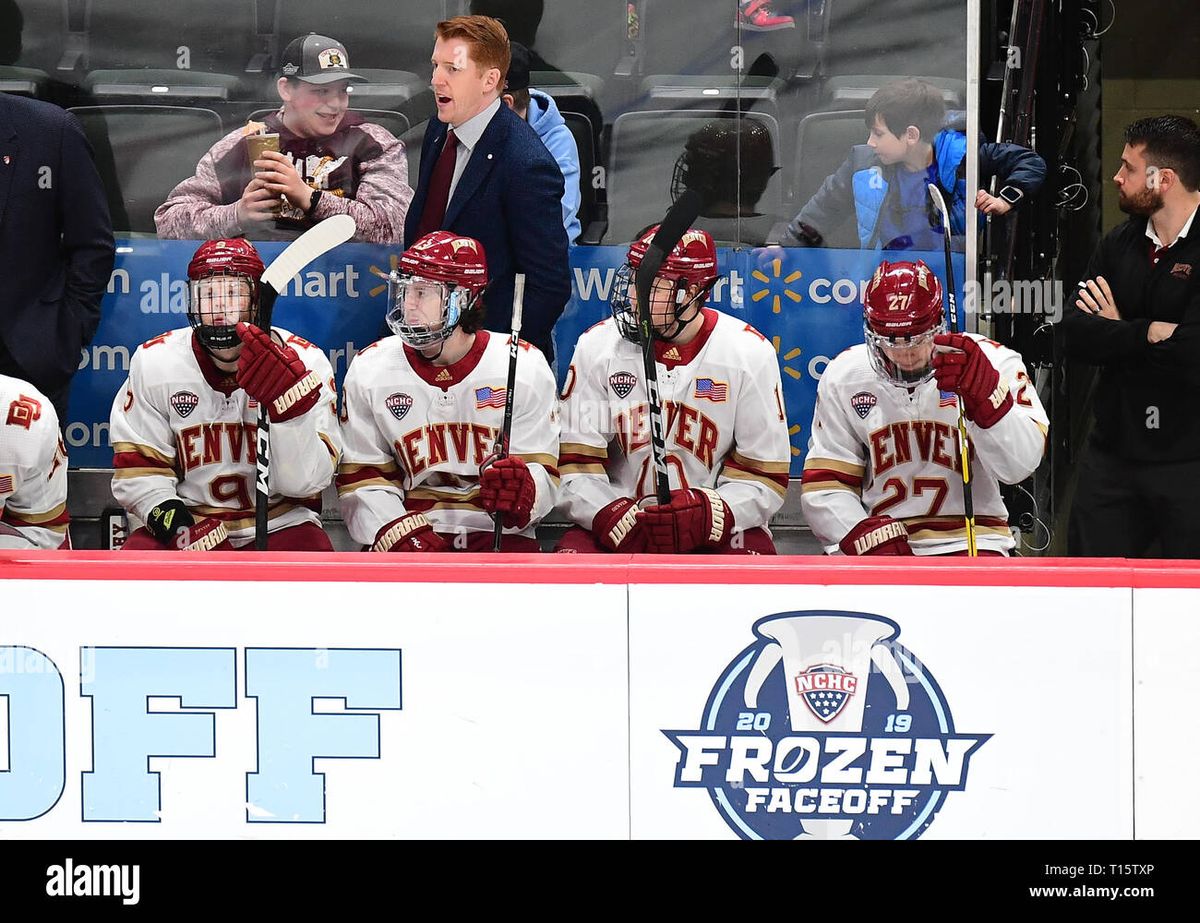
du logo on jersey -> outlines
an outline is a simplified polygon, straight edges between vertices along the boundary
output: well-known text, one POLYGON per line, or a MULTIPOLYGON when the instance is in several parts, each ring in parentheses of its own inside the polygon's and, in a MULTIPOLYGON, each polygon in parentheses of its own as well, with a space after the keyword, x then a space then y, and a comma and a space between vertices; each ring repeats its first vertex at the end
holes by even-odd
POLYGON ((870 613, 830 610, 782 612, 758 620, 753 627, 754 642, 737 654, 715 683, 697 729, 662 731, 678 749, 674 788, 707 788, 714 805, 730 828, 742 839, 914 839, 922 834, 945 806, 950 793, 965 790, 970 758, 992 735, 957 732, 946 697, 926 667, 896 640, 901 627, 889 619, 870 613))

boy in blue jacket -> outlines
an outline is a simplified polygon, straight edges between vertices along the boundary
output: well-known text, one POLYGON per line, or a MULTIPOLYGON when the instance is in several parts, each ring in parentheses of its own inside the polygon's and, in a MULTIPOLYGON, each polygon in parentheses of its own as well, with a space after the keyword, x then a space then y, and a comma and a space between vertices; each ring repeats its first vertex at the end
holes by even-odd
MULTIPOLYGON (((838 171, 830 176, 789 225, 790 236, 800 245, 821 246, 852 216, 858 245, 863 249, 926 250, 941 248, 941 222, 928 203, 927 183, 937 183, 950 209, 952 234, 960 240, 965 233, 967 140, 964 113, 946 112, 941 90, 919 79, 905 78, 882 86, 866 104, 865 121, 870 133, 866 144, 854 146, 838 171)), ((1004 215, 1039 189, 1045 176, 1045 162, 1033 151, 1014 144, 980 142, 979 149, 980 188, 975 196, 975 207, 985 214, 1004 215), (991 196, 985 189, 993 175, 998 179, 998 196, 991 196)))

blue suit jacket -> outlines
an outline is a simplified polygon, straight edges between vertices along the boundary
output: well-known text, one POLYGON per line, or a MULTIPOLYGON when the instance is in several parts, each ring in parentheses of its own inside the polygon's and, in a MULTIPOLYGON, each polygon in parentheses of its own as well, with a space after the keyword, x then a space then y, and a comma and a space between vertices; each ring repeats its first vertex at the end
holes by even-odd
MULTIPOLYGON (((480 240, 485 250, 491 284, 484 295, 487 329, 507 333, 511 328, 511 313, 515 273, 525 273, 522 338, 538 347, 552 361, 551 331, 571 295, 567 240, 560 207, 565 185, 560 169, 533 129, 503 103, 481 136, 449 203, 441 228, 480 240)), ((433 118, 428 125, 421 152, 419 179, 406 221, 405 247, 415 242, 433 168, 442 149, 449 126, 433 118)))
POLYGON ((0 94, 0 339, 30 381, 48 395, 63 388, 79 365, 80 349, 90 342, 100 319, 100 303, 110 278, 114 257, 114 243, 105 191, 78 120, 63 110, 48 103, 0 94))

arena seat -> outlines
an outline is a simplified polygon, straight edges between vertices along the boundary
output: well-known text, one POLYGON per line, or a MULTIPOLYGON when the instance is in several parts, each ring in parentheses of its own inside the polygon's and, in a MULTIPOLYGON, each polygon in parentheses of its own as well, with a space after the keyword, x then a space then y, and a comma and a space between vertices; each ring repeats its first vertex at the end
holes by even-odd
POLYGON ((768 112, 778 119, 778 100, 787 85, 778 77, 756 77, 734 74, 710 75, 678 75, 656 74, 642 79, 642 91, 647 109, 682 108, 714 109, 719 107, 734 111, 740 106, 742 111, 768 112))
POLYGON ((47 99, 52 78, 49 72, 55 68, 62 51, 63 22, 62 17, 62 0, 0 0, 0 92, 47 99))
POLYGON ((602 237, 603 227, 588 228, 598 219, 597 191, 593 185, 593 174, 597 161, 597 155, 591 121, 584 115, 576 112, 566 111, 561 114, 576 143, 579 157, 580 173, 579 177, 580 191, 580 204, 577 215, 581 226, 581 236, 579 242, 598 240, 602 237))
POLYGON ((254 51, 256 10, 253 0, 210 0, 202 5, 173 5, 169 15, 149 15, 143 0, 85 0, 87 7, 84 29, 87 75, 83 86, 99 101, 140 102, 150 104, 166 101, 199 99, 217 101, 232 99, 247 88, 244 70, 254 51))
POLYGON ((222 135, 221 119, 213 110, 199 108, 131 105, 76 107, 70 110, 78 117, 96 153, 96 163, 108 193, 114 228, 118 233, 127 232, 150 234, 156 232, 152 214, 178 183, 193 173, 200 158, 222 135))
MULTIPOLYGON (((822 88, 822 95, 828 108, 843 109, 864 108, 871 96, 882 86, 896 80, 903 79, 904 75, 839 75, 828 77, 822 88)), ((947 109, 966 109, 966 80, 944 77, 922 77, 916 78, 925 81, 942 90, 943 98, 947 109)))
POLYGON ((791 198, 797 212, 818 189, 826 177, 835 172, 845 159, 853 145, 866 143, 868 133, 864 120, 864 111, 860 109, 809 113, 800 121, 797 131, 797 143, 791 182, 791 198))
MULTIPOLYGON (((644 226, 661 221, 671 203, 670 191, 674 166, 690 134, 712 119, 733 117, 730 113, 698 110, 667 110, 624 113, 616 119, 612 135, 611 167, 608 173, 608 230, 604 242, 616 244, 630 240, 644 226)), ((781 182, 778 173, 771 177, 757 208, 761 213, 775 215, 782 210, 781 182)), ((779 164, 780 136, 778 123, 773 116, 763 113, 748 113, 743 117, 763 122, 771 134, 775 163, 779 164)))

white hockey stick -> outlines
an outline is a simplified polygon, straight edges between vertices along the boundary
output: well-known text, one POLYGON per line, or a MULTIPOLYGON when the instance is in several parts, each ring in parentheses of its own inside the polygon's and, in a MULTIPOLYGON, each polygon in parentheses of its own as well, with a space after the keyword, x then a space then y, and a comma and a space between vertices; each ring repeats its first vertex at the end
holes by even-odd
MULTIPOLYGON (((260 327, 270 336, 273 308, 276 300, 290 282, 305 266, 339 245, 351 239, 356 232, 356 222, 348 215, 336 215, 319 222, 285 248, 264 271, 261 281, 259 316, 260 327)), ((267 519, 269 495, 269 416, 266 404, 260 404, 256 445, 256 461, 257 469, 255 507, 256 520, 255 549, 260 551, 267 550, 267 519)))

